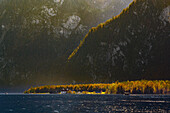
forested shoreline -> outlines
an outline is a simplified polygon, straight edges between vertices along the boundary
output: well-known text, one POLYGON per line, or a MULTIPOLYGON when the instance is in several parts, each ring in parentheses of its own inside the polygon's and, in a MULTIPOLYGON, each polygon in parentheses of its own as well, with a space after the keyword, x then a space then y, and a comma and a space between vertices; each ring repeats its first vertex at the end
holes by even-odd
POLYGON ((136 80, 138 81, 129 81, 119 82, 117 81, 113 83, 108 84, 104 83, 88 84, 78 84, 72 85, 74 84, 66 85, 51 85, 35 87, 32 87, 24 92, 24 93, 31 94, 41 94, 45 93, 58 94, 62 94, 63 92, 66 94, 123 94, 128 92, 130 94, 170 94, 170 80, 153 80, 155 81, 147 80, 140 80, 142 81, 136 80))

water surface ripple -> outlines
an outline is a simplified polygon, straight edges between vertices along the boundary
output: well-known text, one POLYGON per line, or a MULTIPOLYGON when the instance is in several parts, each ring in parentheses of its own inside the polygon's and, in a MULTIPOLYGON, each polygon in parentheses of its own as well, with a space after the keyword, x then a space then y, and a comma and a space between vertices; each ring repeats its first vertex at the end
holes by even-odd
POLYGON ((0 113, 108 113, 135 112, 142 112, 140 113, 149 112, 166 113, 170 112, 170 95, 133 95, 129 96, 121 95, 31 95, 15 94, 11 94, 5 95, 1 94, 0 97, 0 113))

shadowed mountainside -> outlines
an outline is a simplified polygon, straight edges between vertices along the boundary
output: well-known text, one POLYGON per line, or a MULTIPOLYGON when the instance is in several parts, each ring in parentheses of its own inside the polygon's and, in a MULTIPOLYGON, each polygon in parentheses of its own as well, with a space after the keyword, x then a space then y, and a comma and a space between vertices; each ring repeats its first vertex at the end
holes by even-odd
POLYGON ((119 15, 111 19, 106 22, 101 24, 94 28, 93 27, 81 42, 79 46, 72 52, 68 59, 69 63, 68 64, 67 70, 68 75, 73 74, 77 79, 77 76, 84 76, 84 79, 88 77, 93 79, 93 81, 100 82, 111 82, 117 80, 125 80, 148 79, 170 79, 170 29, 170 20, 169 16, 170 12, 170 0, 135 0, 132 4, 119 15))
POLYGON ((96 0, 30 0, 0 0, 0 86, 6 86, 10 85, 12 86, 24 84, 52 84, 58 82, 64 83, 70 81, 64 75, 64 67, 66 63, 68 55, 78 46, 79 42, 85 35, 91 27, 95 26, 100 23, 117 14, 125 8, 132 0, 122 0, 118 3, 117 0, 109 0, 109 3, 104 6, 98 4, 103 0, 98 0, 98 2, 93 2, 96 0), (110 7, 111 3, 114 7, 110 7))

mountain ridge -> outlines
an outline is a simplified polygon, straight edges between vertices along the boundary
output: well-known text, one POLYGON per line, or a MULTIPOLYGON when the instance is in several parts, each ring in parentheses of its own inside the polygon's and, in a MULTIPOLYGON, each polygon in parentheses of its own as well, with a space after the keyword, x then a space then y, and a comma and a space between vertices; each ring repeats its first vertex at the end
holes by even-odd
POLYGON ((170 62, 168 58, 170 57, 168 50, 170 41, 169 38, 169 23, 168 14, 170 2, 167 0, 135 0, 127 9, 123 10, 121 14, 115 17, 104 24, 99 24, 96 28, 92 28, 83 40, 79 45, 72 53, 68 58, 69 64, 72 65, 67 67, 70 69, 70 73, 75 71, 74 75, 79 74, 81 76, 90 76, 94 80, 101 81, 99 80, 108 81, 121 80, 152 79, 170 79, 169 74, 170 62))

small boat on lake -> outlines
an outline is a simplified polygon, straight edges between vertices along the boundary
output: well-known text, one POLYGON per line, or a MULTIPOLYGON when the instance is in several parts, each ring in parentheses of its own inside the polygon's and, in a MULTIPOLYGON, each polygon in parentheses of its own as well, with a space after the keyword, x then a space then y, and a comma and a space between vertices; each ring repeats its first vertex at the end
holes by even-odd
POLYGON ((124 95, 130 95, 130 92, 124 92, 124 95))
POLYGON ((67 94, 68 90, 69 89, 65 89, 63 88, 60 93, 63 94, 67 94))

